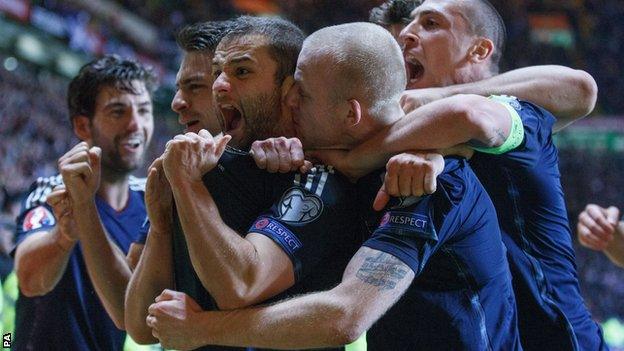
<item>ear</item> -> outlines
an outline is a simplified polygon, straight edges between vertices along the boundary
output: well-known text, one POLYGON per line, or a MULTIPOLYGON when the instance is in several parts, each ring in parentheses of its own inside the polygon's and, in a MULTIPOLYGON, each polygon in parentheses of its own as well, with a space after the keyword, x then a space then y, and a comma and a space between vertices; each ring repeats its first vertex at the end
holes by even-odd
POLYGON ((80 140, 90 142, 92 138, 91 127, 91 122, 89 118, 82 115, 77 116, 73 117, 73 128, 76 135, 80 140))
POLYGON ((473 45, 470 49, 469 54, 469 60, 474 63, 480 63, 485 61, 493 54, 494 48, 494 44, 491 39, 483 38, 477 38, 473 45))
POLYGON ((292 75, 290 75, 286 77, 282 83, 280 88, 281 102, 284 103, 286 102, 286 98, 288 93, 294 84, 295 83, 294 78, 292 75))
POLYGON ((354 126, 360 123, 362 116, 362 111, 361 106, 358 100, 354 99, 349 99, 348 101, 347 99, 349 110, 347 116, 345 120, 347 124, 348 127, 354 126))

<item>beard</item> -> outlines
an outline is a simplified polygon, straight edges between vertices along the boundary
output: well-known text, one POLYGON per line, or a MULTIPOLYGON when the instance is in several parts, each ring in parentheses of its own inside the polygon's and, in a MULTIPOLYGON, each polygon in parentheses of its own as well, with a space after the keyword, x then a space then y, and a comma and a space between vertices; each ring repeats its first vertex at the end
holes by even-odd
POLYGON ((121 141, 128 136, 116 136, 112 141, 103 139, 96 129, 92 129, 93 142, 93 146, 97 146, 101 148, 102 152, 101 159, 101 167, 120 175, 125 175, 129 174, 138 168, 142 164, 147 145, 146 143, 142 144, 143 149, 141 153, 135 157, 129 155, 124 158, 120 152, 121 145, 121 141))
POLYGON ((241 147, 246 149, 251 146, 252 141, 261 140, 278 136, 282 128, 279 124, 281 113, 280 91, 277 89, 269 93, 257 95, 241 101, 241 110, 244 121, 244 133, 245 137, 241 147))

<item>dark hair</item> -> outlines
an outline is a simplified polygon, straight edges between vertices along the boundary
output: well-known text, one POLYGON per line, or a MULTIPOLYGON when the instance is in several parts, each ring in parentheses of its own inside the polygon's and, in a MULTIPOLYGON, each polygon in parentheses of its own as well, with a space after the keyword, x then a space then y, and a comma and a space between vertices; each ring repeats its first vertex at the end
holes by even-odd
POLYGON ((116 55, 106 55, 106 56, 88 63, 81 68, 78 74, 69 84, 67 98, 70 119, 73 125, 74 117, 82 115, 92 119, 95 111, 96 98, 103 87, 108 86, 113 86, 117 89, 135 94, 139 93, 131 83, 136 80, 143 82, 150 95, 156 87, 156 78, 151 69, 145 67, 136 61, 122 58, 116 55))
POLYGON ((377 7, 373 8, 370 13, 369 21, 376 24, 386 27, 395 24, 403 24, 410 20, 411 12, 422 3, 422 0, 390 0, 377 7))
POLYGON ((221 39, 234 27, 235 22, 231 20, 227 20, 225 21, 214 21, 200 22, 185 26, 176 34, 176 41, 179 47, 186 52, 199 51, 207 51, 213 53, 221 39))
POLYGON ((506 30, 504 22, 501 16, 494 6, 488 0, 472 0, 466 3, 462 3, 463 12, 467 18, 469 27, 475 35, 490 39, 494 44, 494 51, 491 57, 491 67, 492 73, 498 73, 499 69, 499 64, 502 57, 506 38, 506 30))
POLYGON ((301 49, 305 36, 301 29, 291 22, 277 17, 265 17, 241 16, 235 20, 236 26, 224 37, 223 42, 230 41, 245 36, 258 35, 266 38, 269 52, 272 58, 277 64, 276 80, 280 85, 287 76, 293 75, 296 67, 297 59, 301 49))

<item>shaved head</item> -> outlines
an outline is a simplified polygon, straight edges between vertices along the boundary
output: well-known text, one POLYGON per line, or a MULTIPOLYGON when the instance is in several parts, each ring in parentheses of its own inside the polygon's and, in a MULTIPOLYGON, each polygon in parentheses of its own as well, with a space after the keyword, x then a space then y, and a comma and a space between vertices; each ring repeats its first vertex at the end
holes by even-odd
POLYGON ((366 105, 370 114, 374 117, 387 105, 397 102, 406 85, 405 70, 401 50, 397 43, 387 30, 377 25, 363 22, 345 24, 323 28, 309 36, 304 43, 300 57, 299 65, 303 66, 313 63, 318 64, 322 62, 326 68, 325 72, 328 76, 328 86, 335 101, 357 99, 366 105))

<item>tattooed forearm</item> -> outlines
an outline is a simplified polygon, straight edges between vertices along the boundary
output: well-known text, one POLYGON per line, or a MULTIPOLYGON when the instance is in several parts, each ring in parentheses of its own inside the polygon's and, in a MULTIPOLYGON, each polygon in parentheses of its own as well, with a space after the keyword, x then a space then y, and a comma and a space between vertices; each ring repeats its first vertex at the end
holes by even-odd
POLYGON ((378 255, 366 257, 364 262, 357 272, 356 274, 357 278, 366 283, 375 286, 380 290, 391 290, 395 288, 398 282, 404 278, 408 271, 408 267, 402 262, 393 256, 384 252, 380 252, 378 255))

